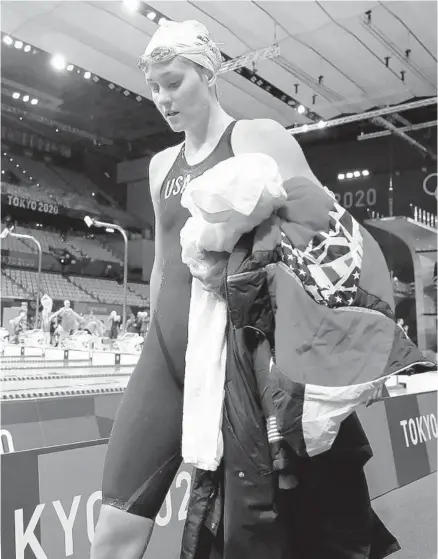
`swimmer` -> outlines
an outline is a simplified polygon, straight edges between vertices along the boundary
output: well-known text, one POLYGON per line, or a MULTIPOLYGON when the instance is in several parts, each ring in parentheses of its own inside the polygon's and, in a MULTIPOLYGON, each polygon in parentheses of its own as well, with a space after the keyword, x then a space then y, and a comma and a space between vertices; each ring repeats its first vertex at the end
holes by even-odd
MULTIPOLYGON (((129 381, 112 430, 103 475, 103 502, 91 552, 91 559, 141 559, 146 551, 157 515, 181 462, 183 388, 192 275, 181 259, 180 232, 190 214, 181 204, 181 195, 189 182, 225 159, 241 153, 264 153, 274 158, 285 183, 294 176, 306 177, 315 184, 321 185, 310 169, 302 151, 295 139, 278 123, 270 119, 237 120, 222 108, 217 93, 217 75, 222 62, 220 51, 203 25, 193 20, 180 23, 168 22, 156 31, 139 63, 151 92, 154 103, 171 129, 185 134, 184 142, 156 154, 150 162, 149 180, 156 222, 155 259, 150 281, 151 322, 140 358, 129 381)), ((218 266, 217 275, 221 274, 223 266, 218 266)))

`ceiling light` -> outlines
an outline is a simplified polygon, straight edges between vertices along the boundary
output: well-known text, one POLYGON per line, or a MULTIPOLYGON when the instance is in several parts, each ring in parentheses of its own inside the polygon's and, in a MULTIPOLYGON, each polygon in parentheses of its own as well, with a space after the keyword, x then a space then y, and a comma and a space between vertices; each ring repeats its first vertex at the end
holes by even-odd
POLYGON ((26 174, 26 170, 21 171, 24 173, 22 174, 26 174))
POLYGON ((153 21, 155 19, 156 15, 156 13, 152 11, 147 13, 147 18, 153 21))
POLYGON ((344 180, 345 178, 345 174, 341 173, 339 174, 338 175, 338 180, 344 180))
POLYGON ((161 17, 158 23, 160 25, 164 25, 168 20, 166 18, 162 17, 161 17))
POLYGON ((127 89, 126 91, 125 89, 124 94, 126 97, 130 95, 130 93, 127 89))
POLYGON ((91 77, 91 72, 88 71, 84 73, 84 78, 86 79, 90 79, 91 77))
POLYGON ((24 119, 23 118, 21 115, 19 118, 20 121, 24 119))
POLYGON ((20 93, 18 92, 14 92, 12 96, 15 99, 19 99, 20 97, 20 93))
POLYGON ((303 114, 306 112, 306 108, 302 105, 299 105, 297 109, 298 113, 303 114))
POLYGON ((137 95, 136 98, 137 101, 140 102, 142 101, 142 97, 139 95, 137 95))
POLYGON ((26 102, 25 103, 29 101, 29 95, 25 95, 26 96, 23 96, 22 100, 24 101, 22 102, 26 102))
POLYGON ((348 172, 346 175, 346 178, 349 179, 353 178, 353 174, 352 172, 348 172))
POLYGON ((15 41, 14 45, 16 49, 21 49, 23 46, 23 42, 19 40, 15 41))
POLYGON ((59 130, 60 129, 56 128, 56 132, 59 132, 59 130))
POLYGON ((362 173, 363 176, 369 176, 369 174, 370 174, 368 170, 363 170, 362 173))
POLYGON ((16 167, 19 168, 19 164, 16 164, 16 167))
POLYGON ((326 125, 326 123, 322 120, 318 122, 318 127, 320 128, 324 128, 326 125))
POLYGON ((307 132, 309 128, 307 124, 304 124, 302 128, 303 133, 304 132, 307 132))
POLYGON ((74 70, 74 66, 73 64, 69 64, 66 69, 70 72, 74 70))
POLYGON ((32 106, 33 105, 37 105, 38 104, 38 100, 37 98, 33 98, 31 101, 32 106))
POLYGON ((360 172, 358 171, 354 171, 353 175, 357 178, 358 177, 360 177, 360 172))
POLYGON ((5 174, 5 171, 3 170, 2 169, 1 174, 5 174))
POLYGON ((99 77, 97 76, 93 76, 93 81, 96 83, 100 82, 99 81, 99 77))
POLYGON ((8 44, 8 46, 13 44, 13 39, 11 37, 7 36, 6 35, 3 39, 3 41, 7 46, 8 44))
POLYGON ((93 191, 92 194, 93 198, 95 195, 95 193, 93 191))
POLYGON ((131 11, 137 11, 140 5, 140 0, 123 0, 123 3, 126 8, 131 11))
POLYGON ((112 91, 115 87, 116 86, 112 83, 109 83, 108 86, 112 91))
POLYGON ((31 51, 32 48, 31 45, 26 45, 24 48, 24 52, 26 52, 26 53, 31 51))
POLYGON ((65 58, 61 55, 56 55, 52 57, 51 62, 52 67, 56 69, 57 70, 64 70, 66 67, 66 63, 65 58))

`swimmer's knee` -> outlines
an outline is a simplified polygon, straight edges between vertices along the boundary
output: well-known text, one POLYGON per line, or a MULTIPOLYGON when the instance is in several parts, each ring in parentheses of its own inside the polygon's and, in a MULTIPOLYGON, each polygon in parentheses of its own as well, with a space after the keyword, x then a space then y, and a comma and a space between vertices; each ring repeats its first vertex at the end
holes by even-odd
POLYGON ((109 505, 103 505, 101 509, 91 549, 91 554, 90 559, 142 559, 145 552, 151 536, 154 524, 153 520, 138 516, 109 505))

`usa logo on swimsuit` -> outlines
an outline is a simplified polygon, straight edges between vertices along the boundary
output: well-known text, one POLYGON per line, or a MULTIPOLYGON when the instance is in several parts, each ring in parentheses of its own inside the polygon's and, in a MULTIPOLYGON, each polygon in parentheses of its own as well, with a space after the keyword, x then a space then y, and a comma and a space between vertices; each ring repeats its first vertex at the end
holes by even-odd
POLYGON ((173 195, 178 195, 183 193, 191 180, 191 174, 181 175, 172 178, 168 180, 165 186, 164 193, 164 198, 167 199, 173 195))

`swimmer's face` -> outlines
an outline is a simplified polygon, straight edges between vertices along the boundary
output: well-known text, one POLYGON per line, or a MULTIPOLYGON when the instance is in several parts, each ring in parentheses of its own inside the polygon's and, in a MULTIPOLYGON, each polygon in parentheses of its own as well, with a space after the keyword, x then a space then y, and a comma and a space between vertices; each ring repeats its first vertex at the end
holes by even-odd
POLYGON ((207 73, 197 69, 195 64, 181 57, 176 57, 169 62, 151 64, 148 68, 146 74, 146 79, 151 89, 153 101, 173 131, 181 132, 193 127, 198 122, 204 119, 211 101, 211 93, 207 73))

